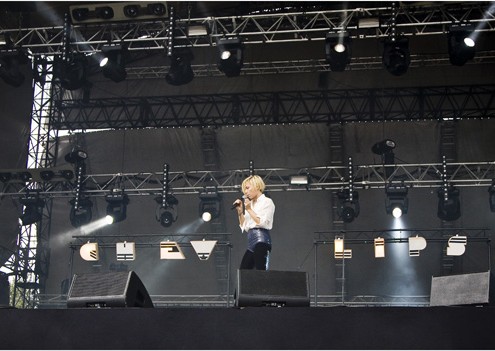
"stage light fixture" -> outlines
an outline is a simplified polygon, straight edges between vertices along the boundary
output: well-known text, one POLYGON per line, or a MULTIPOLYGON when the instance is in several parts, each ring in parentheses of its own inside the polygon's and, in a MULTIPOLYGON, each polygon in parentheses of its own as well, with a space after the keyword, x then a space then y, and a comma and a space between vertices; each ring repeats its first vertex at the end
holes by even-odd
POLYGON ((87 70, 88 64, 86 56, 83 54, 78 53, 76 54, 70 54, 68 58, 64 59, 57 57, 54 64, 54 76, 58 78, 62 87, 68 90, 76 90, 82 88, 90 83, 86 80, 87 74, 87 70))
POLYGON ((289 181, 291 186, 292 185, 300 186, 303 185, 309 185, 309 176, 307 175, 291 175, 289 181))
POLYGON ((395 155, 393 151, 396 146, 396 142, 390 139, 386 139, 376 143, 372 147, 372 152, 376 154, 381 156, 382 163, 385 169, 385 176, 387 180, 393 173, 395 167, 391 166, 395 163, 395 155))
POLYGON ((392 214, 394 218, 400 218, 403 214, 407 214, 408 210, 408 199, 407 195, 409 190, 403 186, 387 186, 386 189, 386 210, 387 214, 392 214))
POLYGON ((48 181, 52 180, 55 175, 54 171, 50 170, 43 170, 39 172, 41 179, 44 181, 48 181))
POLYGON ((114 11, 112 7, 108 6, 103 6, 99 7, 96 7, 95 10, 97 19, 98 18, 100 18, 106 20, 112 19, 114 16, 114 11))
POLYGON ((458 219, 461 214, 459 194, 459 190, 452 186, 448 187, 443 187, 439 188, 437 193, 438 197, 438 206, 437 215, 441 220, 448 221, 453 221, 458 219))
POLYGON ((360 210, 359 197, 359 193, 356 191, 352 191, 352 197, 349 189, 342 190, 344 191, 339 191, 337 194, 338 203, 337 208, 337 213, 342 220, 346 223, 351 223, 355 218, 359 216, 360 210))
POLYGON ((495 180, 492 180, 492 184, 491 185, 488 189, 489 197, 489 204, 491 212, 495 212, 495 180))
POLYGON ((220 215, 220 195, 216 192, 206 192, 200 193, 199 198, 200 196, 199 213, 200 217, 202 218, 204 222, 208 222, 216 218, 220 215))
POLYGON ((92 219, 92 208, 93 204, 91 200, 87 198, 81 198, 77 203, 77 208, 76 205, 76 198, 69 201, 71 206, 70 215, 69 219, 73 227, 77 228, 83 225, 90 223, 92 219))
POLYGON ((474 29, 472 25, 468 24, 469 25, 451 25, 449 29, 448 36, 448 47, 449 59, 452 64, 458 66, 462 66, 468 61, 473 59, 475 55, 475 43, 473 37, 474 29))
POLYGON ((66 162, 74 164, 78 164, 86 160, 88 156, 86 152, 82 150, 78 149, 73 150, 67 154, 66 154, 64 158, 66 162))
POLYGON ((392 74, 396 76, 402 75, 406 73, 410 64, 410 60, 409 43, 408 38, 402 37, 404 38, 389 38, 385 39, 383 52, 382 61, 387 71, 392 74))
POLYGON ((228 77, 232 77, 239 76, 241 70, 243 66, 244 56, 244 47, 240 38, 223 38, 218 40, 217 45, 218 57, 217 61, 217 65, 218 69, 222 72, 228 77))
POLYGON ((346 66, 350 63, 351 59, 351 40, 349 36, 349 33, 345 31, 346 32, 337 32, 339 33, 331 32, 327 33, 325 39, 325 49, 326 61, 330 66, 331 71, 338 72, 344 71, 346 66))
POLYGON ((37 192, 31 193, 33 192, 27 192, 24 196, 19 199, 19 201, 24 207, 23 212, 19 218, 23 226, 30 225, 40 221, 42 218, 43 209, 45 204, 45 201, 39 197, 39 193, 37 192))
POLYGON ((167 9, 164 3, 156 2, 158 3, 151 3, 147 5, 147 8, 148 14, 161 17, 162 16, 166 16, 167 14, 167 9))
POLYGON ((102 69, 104 77, 112 80, 117 83, 123 81, 127 76, 126 67, 125 69, 126 62, 127 48, 120 44, 110 44, 102 47, 102 52, 104 56, 99 65, 102 69))
POLYGON ((125 16, 131 18, 136 18, 139 14, 140 10, 140 6, 135 4, 130 4, 132 5, 128 5, 124 6, 123 11, 125 16))
POLYGON ((113 218, 113 223, 119 222, 125 220, 126 216, 127 206, 129 202, 129 198, 124 192, 123 190, 117 189, 113 189, 111 193, 106 195, 105 199, 107 203, 106 213, 113 218))
POLYGON ((183 85, 188 83, 192 81, 194 77, 194 73, 191 67, 191 62, 194 58, 193 54, 190 49, 174 52, 171 58, 171 63, 169 71, 165 78, 168 83, 175 86, 183 85))
POLYGON ((173 195, 167 194, 165 203, 162 202, 162 195, 154 199, 158 204, 155 216, 157 221, 164 227, 169 227, 177 220, 178 216, 175 207, 178 203, 177 198, 173 195))
POLYGON ((17 175, 20 180, 24 182, 28 182, 32 180, 33 178, 31 172, 27 171, 21 171, 23 172, 19 172, 17 175))
POLYGON ((379 237, 374 239, 374 246, 375 254, 375 258, 384 258, 385 256, 385 242, 384 238, 379 237))

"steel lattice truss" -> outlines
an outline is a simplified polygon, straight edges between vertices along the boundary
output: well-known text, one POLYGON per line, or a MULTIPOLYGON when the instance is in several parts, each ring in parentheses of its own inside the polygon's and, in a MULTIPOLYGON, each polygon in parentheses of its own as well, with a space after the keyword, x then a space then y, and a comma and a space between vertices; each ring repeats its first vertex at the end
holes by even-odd
MULTIPOLYGON (((324 40, 325 33, 331 30, 349 30, 354 38, 385 37, 389 35, 392 11, 391 2, 382 7, 350 9, 268 13, 239 16, 195 18, 175 18, 175 30, 173 34, 174 46, 212 46, 217 37, 237 35, 242 37, 245 44, 252 44, 317 40, 324 40), (207 26, 211 34, 194 36, 187 35, 187 27, 200 25, 207 26), (357 22, 364 18, 377 18, 380 22, 376 28, 361 28, 357 22)), ((397 9, 396 26, 398 33, 416 36, 442 34, 446 33, 451 23, 473 23, 478 31, 494 31, 495 16, 490 2, 429 3, 425 5, 403 3, 397 9)), ((164 49, 170 37, 169 29, 169 19, 160 21, 109 22, 105 23, 73 25, 71 46, 81 52, 93 53, 100 51, 102 46, 110 41, 127 43, 130 50, 164 49)), ((63 26, 52 27, 0 29, 1 33, 9 33, 14 40, 15 45, 31 49, 34 55, 41 54, 60 54, 63 50, 63 26)))
POLYGON ((58 114, 53 125, 59 130, 80 130, 114 128, 194 127, 291 123, 331 123, 421 120, 451 120, 470 118, 492 118, 495 114, 495 87, 491 85, 466 86, 372 89, 355 89, 332 91, 323 90, 261 93, 221 94, 178 96, 134 97, 94 99, 87 102, 80 100, 62 100, 58 106, 58 114))
MULTIPOLYGON (((440 188, 443 184, 442 179, 443 167, 442 163, 426 164, 364 165, 354 166, 352 182, 354 189, 381 189, 388 185, 399 185, 412 188, 436 187, 440 188), (385 168, 394 168, 387 179, 385 175, 385 168)), ((256 173, 264 179, 267 191, 286 191, 341 190, 349 187, 348 166, 337 166, 331 167, 323 166, 310 168, 292 169, 284 168, 262 169, 256 169, 256 173), (290 185, 290 179, 291 175, 308 175, 310 181, 308 185, 290 185)), ((100 174, 85 175, 82 181, 85 196, 103 196, 115 188, 125 189, 126 194, 130 196, 156 196, 161 194, 163 182, 163 172, 141 172, 135 173, 100 174)), ((213 189, 220 193, 240 192, 242 180, 248 176, 250 171, 246 169, 227 171, 189 171, 169 172, 169 182, 170 192, 177 195, 198 194, 206 189, 213 189)), ((495 177, 495 161, 491 162, 453 163, 447 163, 447 184, 458 187, 489 187, 495 177)), ((40 193, 46 197, 73 197, 75 192, 75 184, 70 181, 58 181, 53 183, 45 190, 40 193)), ((21 196, 30 184, 12 181, 4 184, 0 192, 0 196, 21 196)))

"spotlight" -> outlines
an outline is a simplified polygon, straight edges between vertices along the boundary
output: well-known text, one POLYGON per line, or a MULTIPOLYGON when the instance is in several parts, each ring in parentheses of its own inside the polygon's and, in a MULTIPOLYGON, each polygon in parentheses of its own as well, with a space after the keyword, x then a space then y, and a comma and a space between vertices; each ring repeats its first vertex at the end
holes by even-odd
POLYGON ((439 201, 438 206, 437 216, 442 220, 447 221, 453 221, 458 219, 461 215, 459 195, 459 190, 454 187, 440 187, 437 193, 439 201))
POLYGON ((77 209, 75 205, 76 203, 76 199, 73 199, 68 202, 71 204, 70 217, 70 221, 73 227, 77 228, 81 226, 89 223, 92 219, 92 206, 93 204, 91 200, 87 198, 81 198, 77 203, 77 209))
POLYGON ((85 54, 74 54, 67 58, 68 59, 57 58, 54 65, 54 74, 59 80, 61 85, 64 89, 71 90, 76 90, 81 88, 88 83, 86 79, 87 75, 87 69, 88 63, 85 54))
POLYGON ((127 73, 125 68, 127 49, 123 46, 119 44, 114 44, 112 45, 107 45, 102 47, 102 51, 105 56, 100 62, 100 67, 102 68, 104 77, 112 80, 117 83, 126 79, 127 73))
POLYGON ((205 192, 200 194, 200 198, 199 213, 204 222, 208 222, 213 219, 217 218, 220 214, 220 195, 216 192, 205 192))
MULTIPOLYGON (((383 165, 393 165, 395 162, 395 156, 392 150, 396 147, 396 143, 393 140, 387 139, 376 143, 372 147, 372 152, 376 154, 381 156, 383 165)), ((385 175, 387 179, 392 175, 395 167, 385 167, 385 175)))
POLYGON ((159 16, 163 16, 167 14, 167 9, 164 3, 153 3, 147 5, 147 11, 149 15, 159 16))
POLYGON ((168 83, 175 86, 183 85, 188 83, 192 81, 194 77, 194 73, 191 67, 191 60, 194 58, 192 52, 189 50, 185 50, 185 51, 174 53, 171 58, 171 64, 170 69, 165 78, 168 83))
POLYGON ((291 175, 289 181, 290 185, 301 186, 308 186, 310 182, 309 177, 308 175, 291 175))
POLYGON ((124 6, 123 10, 126 17, 133 18, 137 17, 139 14, 139 12, 140 6, 134 4, 132 5, 128 5, 124 6))
POLYGON ((112 7, 108 6, 105 6, 101 7, 96 7, 95 10, 97 19, 98 18, 100 18, 105 20, 112 19, 114 16, 114 11, 112 7))
POLYGON ((462 66, 469 60, 473 59, 475 55, 475 43, 472 38, 473 30, 473 25, 452 25, 449 30, 448 37, 448 49, 449 57, 451 64, 458 66, 462 66))
POLYGON ((244 49, 240 38, 223 38, 219 39, 217 43, 218 55, 217 65, 219 70, 224 73, 228 77, 232 77, 239 76, 243 65, 243 51, 244 49))
POLYGON ((87 8, 74 8, 76 9, 72 9, 71 13, 74 20, 79 21, 83 21, 88 19, 89 17, 89 9, 87 8))
POLYGON ((21 86, 25 79, 24 74, 20 70, 19 66, 23 61, 22 57, 19 57, 23 54, 16 50, 11 50, 1 54, 0 59, 0 77, 8 84, 14 87, 18 87, 21 86))
POLYGON ((50 181, 55 175, 55 173, 51 170, 42 170, 44 171, 40 171, 40 176, 43 181, 50 181))
POLYGON ((409 43, 408 38, 398 38, 400 39, 390 38, 386 39, 384 43, 384 49, 382 59, 384 65, 388 72, 396 76, 402 75, 406 73, 410 64, 410 60, 409 43))
POLYGON ((73 150, 67 154, 66 154, 64 158, 66 162, 74 164, 77 164, 86 160, 88 156, 86 152, 82 150, 78 149, 77 150, 73 150))
POLYGON ((27 171, 22 171, 24 172, 19 172, 18 175, 19 179, 20 179, 25 182, 28 182, 32 180, 32 178, 33 178, 31 173, 27 171))
POLYGON ((19 200, 24 207, 23 213, 19 218, 23 226, 30 225, 40 221, 42 218, 43 209, 45 204, 44 200, 39 198, 38 192, 33 194, 29 192, 19 200))
POLYGON ((127 206, 129 202, 128 196, 124 192, 123 190, 115 189, 111 193, 106 195, 105 198, 107 205, 106 213, 113 218, 113 223, 122 221, 126 219, 126 214, 127 206))
POLYGON ((408 189, 402 186, 395 187, 389 186, 386 189, 386 214, 392 214, 394 218, 400 218, 403 214, 407 214, 408 210, 408 199, 407 197, 408 189))
POLYGON ((346 223, 350 223, 359 215, 360 211, 359 199, 359 195, 357 191, 353 191, 351 197, 349 190, 347 189, 337 193, 338 201, 337 213, 342 220, 346 223))
POLYGON ((331 71, 344 71, 346 66, 350 63, 351 54, 351 50, 349 34, 348 32, 335 33, 330 32, 326 34, 325 42, 325 46, 326 62, 329 63, 331 71))
POLYGON ((71 170, 61 170, 60 173, 61 177, 67 180, 70 180, 74 178, 74 172, 71 170))
MULTIPOLYGON (((495 180, 494 181, 493 179, 492 184, 488 189, 489 195, 489 203, 491 212, 495 212, 495 180)), ((1 178, 1 174, 0 176, 1 178)))
POLYGON ((164 227, 169 227, 177 220, 178 216, 175 207, 179 203, 175 196, 170 194, 166 194, 166 200, 165 205, 162 200, 162 195, 154 199, 159 204, 156 210, 156 220, 164 227))

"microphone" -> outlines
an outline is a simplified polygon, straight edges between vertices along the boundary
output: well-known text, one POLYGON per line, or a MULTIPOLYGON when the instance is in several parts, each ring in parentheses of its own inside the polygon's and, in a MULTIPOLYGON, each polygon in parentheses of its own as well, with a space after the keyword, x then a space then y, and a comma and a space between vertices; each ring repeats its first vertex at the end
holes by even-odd
MULTIPOLYGON (((244 204, 241 200, 241 204, 233 204, 231 208, 232 211, 234 209, 241 205, 244 206, 244 204)), ((244 194, 241 198, 243 199, 247 198, 244 194)))

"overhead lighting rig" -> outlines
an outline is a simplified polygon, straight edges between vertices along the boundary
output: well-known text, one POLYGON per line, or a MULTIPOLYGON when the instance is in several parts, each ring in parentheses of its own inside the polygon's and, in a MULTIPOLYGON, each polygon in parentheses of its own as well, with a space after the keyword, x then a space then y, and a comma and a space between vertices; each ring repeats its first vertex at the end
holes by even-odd
POLYGON ((136 2, 108 3, 99 3, 84 5, 73 5, 69 7, 72 23, 76 24, 81 23, 93 23, 119 21, 152 20, 163 19, 167 17, 168 15, 167 3, 163 1, 138 1, 136 2))

